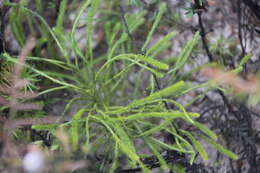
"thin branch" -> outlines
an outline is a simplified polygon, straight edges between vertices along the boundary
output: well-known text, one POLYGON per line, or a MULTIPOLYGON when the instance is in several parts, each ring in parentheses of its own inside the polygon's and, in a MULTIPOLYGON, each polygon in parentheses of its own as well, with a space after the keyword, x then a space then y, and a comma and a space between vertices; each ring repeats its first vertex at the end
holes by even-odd
POLYGON ((197 12, 198 18, 198 20, 200 28, 200 32, 201 38, 203 45, 203 46, 205 50, 209 60, 211 61, 209 62, 213 62, 214 60, 214 59, 209 49, 206 39, 206 35, 207 33, 205 31, 204 25, 202 19, 202 12, 200 11, 197 12))
POLYGON ((126 32, 128 35, 128 36, 131 40, 132 42, 134 40, 132 34, 131 34, 126 20, 125 16, 125 12, 122 6, 120 4, 119 7, 121 15, 121 19, 126 30, 126 32))
MULTIPOLYGON (((12 99, 11 98, 10 105, 11 105, 10 109, 10 113, 11 119, 16 116, 17 110, 22 109, 24 105, 24 110, 28 110, 28 108, 32 108, 33 104, 20 104, 19 106, 18 99, 14 97, 20 92, 19 90, 21 89, 21 81, 23 81, 22 83, 25 84, 27 83, 23 80, 21 80, 21 76, 22 70, 26 60, 26 56, 31 52, 34 47, 36 43, 36 41, 34 37, 30 36, 24 47, 21 52, 18 58, 18 62, 17 63, 16 62, 13 70, 12 79, 12 85, 10 91, 10 95, 12 99)), ((35 104, 34 104, 36 109, 40 108, 35 104)))
POLYGON ((238 36, 240 44, 240 46, 242 50, 239 60, 240 58, 240 60, 244 57, 245 53, 245 47, 242 36, 242 24, 241 22, 242 18, 241 13, 242 15, 241 9, 242 11, 241 6, 241 0, 237 0, 237 7, 238 5, 237 9, 237 13, 238 19, 237 18, 238 26, 238 36))

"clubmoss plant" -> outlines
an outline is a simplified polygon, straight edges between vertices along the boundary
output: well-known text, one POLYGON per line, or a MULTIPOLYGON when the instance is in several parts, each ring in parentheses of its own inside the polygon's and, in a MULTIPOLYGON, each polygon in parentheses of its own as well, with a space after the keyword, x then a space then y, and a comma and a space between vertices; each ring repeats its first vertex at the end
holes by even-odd
MULTIPOLYGON (((237 159, 237 155, 217 143, 217 135, 195 119, 201 115, 194 112, 188 112, 185 106, 175 100, 180 97, 198 88, 205 87, 211 88, 211 83, 203 83, 195 86, 180 77, 177 78, 177 74, 187 62, 198 41, 199 33, 195 33, 192 39, 187 41, 173 66, 164 63, 158 55, 172 44, 170 39, 174 39, 175 32, 170 31, 166 34, 156 43, 152 43, 152 39, 159 26, 166 8, 166 4, 161 2, 153 20, 149 20, 151 28, 146 34, 141 46, 136 46, 138 40, 133 40, 130 35, 138 34, 146 23, 146 11, 142 8, 130 13, 123 14, 125 21, 122 21, 120 11, 116 5, 108 9, 111 2, 96 0, 89 0, 77 2, 70 2, 66 0, 62 0, 59 7, 55 26, 50 27, 44 17, 39 14, 40 9, 32 10, 25 1, 15 3, 5 2, 4 5, 11 7, 10 20, 13 36, 21 47, 25 44, 25 26, 29 25, 29 30, 37 35, 35 51, 31 56, 27 55, 28 63, 23 66, 29 69, 36 76, 40 76, 41 80, 37 85, 44 85, 44 90, 40 91, 39 95, 60 91, 66 91, 77 94, 73 99, 64 100, 67 104, 60 118, 65 123, 55 123, 44 125, 40 124, 31 126, 35 131, 47 130, 49 134, 56 137, 58 129, 63 128, 70 137, 71 152, 70 159, 92 159, 99 155, 104 158, 99 162, 92 163, 102 172, 115 172, 122 169, 129 169, 138 168, 147 173, 154 167, 145 160, 154 157, 163 170, 170 169, 184 170, 183 165, 177 162, 168 160, 163 154, 169 156, 171 152, 177 153, 179 157, 183 157, 192 165, 198 154, 203 160, 207 160, 208 156, 200 140, 205 141, 224 154, 233 159, 237 159), (102 27, 101 44, 105 44, 105 50, 97 50, 94 44, 96 31, 98 26, 102 27), (74 3, 80 7, 71 23, 67 21, 69 10, 74 3), (180 128, 176 125, 175 121, 180 121, 187 124, 201 132, 195 132, 180 128), (85 32, 81 35, 85 41, 84 45, 79 44, 76 34, 82 32, 80 23, 83 19, 85 32), (68 117, 67 113, 73 104, 81 105, 73 116, 68 117), (158 89, 158 82, 169 79, 168 85, 158 89), (71 27, 69 31, 65 25, 66 21, 71 27), (144 92, 144 88, 151 87, 150 91, 144 92), (80 153, 84 147, 88 150, 84 153, 80 153), (165 137, 170 135, 172 143, 165 137), (49 88, 45 83, 53 83, 49 88)), ((19 64, 19 60, 13 55, 6 53, 2 55, 6 61, 19 64)), ((60 145, 59 140, 55 138, 51 142, 52 147, 60 151, 65 150, 64 146, 60 145)))

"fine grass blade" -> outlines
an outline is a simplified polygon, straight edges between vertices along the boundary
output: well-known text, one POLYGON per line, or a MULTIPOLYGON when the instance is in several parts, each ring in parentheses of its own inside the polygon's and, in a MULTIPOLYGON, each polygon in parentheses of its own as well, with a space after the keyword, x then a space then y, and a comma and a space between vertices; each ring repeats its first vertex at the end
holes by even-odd
MULTIPOLYGON (((86 60, 85 56, 84 56, 79 48, 76 40, 75 37, 76 30, 81 16, 83 15, 83 13, 87 8, 90 4, 90 0, 88 0, 84 2, 81 7, 77 16, 76 17, 74 22, 72 28, 70 36, 70 38, 72 45, 73 51, 82 58, 83 61, 87 61, 86 60)), ((77 61, 75 63, 77 66, 77 61)))
POLYGON ((192 51, 198 42, 199 38, 199 32, 196 32, 196 33, 191 40, 188 41, 183 49, 176 62, 173 69, 168 72, 168 73, 173 75, 174 77, 174 73, 175 74, 177 70, 181 69, 186 63, 192 51))
POLYGON ((169 45, 170 47, 169 41, 177 34, 174 32, 170 32, 150 48, 147 50, 146 55, 154 57, 157 54, 168 47, 169 45))
POLYGON ((99 5, 101 1, 99 0, 92 0, 91 3, 91 7, 88 11, 86 21, 86 42, 87 40, 86 49, 86 57, 89 57, 92 61, 93 57, 93 48, 92 44, 93 34, 93 26, 94 16, 96 13, 99 5))
POLYGON ((141 64, 140 61, 148 64, 158 69, 162 70, 166 70, 168 69, 168 65, 153 59, 139 54, 122 54, 108 60, 102 67, 101 67, 97 73, 97 78, 100 74, 102 70, 103 71, 107 66, 111 65, 114 61, 119 60, 125 60, 130 61, 138 65, 160 77, 163 77, 163 74, 144 64, 141 64))
POLYGON ((149 173, 151 172, 141 161, 139 156, 134 152, 132 150, 124 141, 120 139, 112 129, 108 123, 102 119, 96 116, 92 116, 92 119, 94 119, 103 124, 113 137, 116 143, 118 143, 119 149, 130 159, 134 162, 139 164, 142 169, 144 173, 149 173))
POLYGON ((163 97, 172 96, 172 97, 185 90, 186 88, 187 90, 187 85, 182 81, 181 81, 177 83, 168 87, 157 92, 153 93, 149 96, 139 100, 137 100, 129 104, 128 107, 129 108, 140 106, 146 104, 151 101, 156 100, 154 99, 159 99, 163 97))
POLYGON ((69 58, 68 53, 64 47, 63 46, 63 45, 58 39, 53 31, 43 17, 41 16, 37 13, 21 5, 15 3, 7 2, 3 2, 4 6, 8 6, 21 8, 22 9, 39 19, 44 25, 50 33, 53 38, 58 46, 61 52, 69 65, 70 63, 70 62, 69 58))
POLYGON ((164 13, 166 9, 166 3, 163 2, 163 4, 162 2, 159 8, 159 10, 156 16, 155 20, 151 29, 150 32, 149 32, 145 42, 141 50, 142 50, 143 53, 146 49, 148 45, 151 40, 152 36, 154 33, 162 17, 162 16, 164 13))
MULTIPOLYGON (((184 118, 182 119, 186 120, 186 115, 182 112, 177 111, 174 111, 170 112, 157 112, 141 113, 133 114, 128 116, 124 116, 115 118, 112 119, 119 121, 132 121, 141 119, 152 118, 152 117, 155 118, 184 118)), ((194 113, 186 113, 191 117, 198 117, 199 115, 200 114, 194 113)))
POLYGON ((71 135, 71 142, 73 151, 76 151, 78 148, 79 134, 79 130, 81 117, 86 110, 84 109, 80 109, 77 113, 73 115, 71 123, 71 127, 70 131, 71 135))
POLYGON ((201 138, 211 145, 220 152, 234 160, 237 160, 238 159, 238 155, 225 148, 219 144, 215 142, 215 141, 208 137, 203 135, 200 135, 201 138))
POLYGON ((186 149, 180 148, 175 144, 167 144, 155 138, 151 137, 150 140, 151 138, 151 142, 158 146, 159 146, 164 149, 177 151, 182 153, 193 154, 194 154, 194 151, 184 150, 186 149))
POLYGON ((171 124, 174 118, 167 118, 164 122, 159 125, 155 126, 156 127, 151 128, 148 130, 136 136, 137 137, 146 137, 151 135, 163 129, 167 128, 167 126, 171 124))
POLYGON ((188 137, 197 151, 198 151, 201 157, 204 161, 208 160, 208 157, 206 152, 204 148, 200 142, 194 138, 193 134, 187 131, 183 130, 181 130, 181 133, 188 137))
POLYGON ((65 13, 68 1, 69 0, 62 0, 60 4, 60 6, 58 16, 56 23, 55 31, 59 33, 62 33, 63 32, 63 28, 64 18, 65 13))
POLYGON ((212 131, 202 124, 198 122, 194 122, 193 125, 209 136, 210 138, 216 141, 217 139, 217 135, 212 131))
POLYGON ((248 54, 244 56, 241 60, 239 64, 239 66, 242 66, 246 64, 251 57, 252 59, 253 54, 252 56, 252 53, 248 53, 248 54))
MULTIPOLYGON (((36 69, 26 64, 23 64, 23 66, 30 69, 36 73, 54 82, 55 83, 65 86, 69 88, 73 88, 77 90, 81 90, 81 88, 80 88, 75 85, 62 81, 59 80, 51 76, 46 73, 36 69)), ((9 60, 14 63, 18 63, 17 59, 11 57, 11 56, 6 53, 4 53, 3 56, 4 57, 8 59, 9 60)))

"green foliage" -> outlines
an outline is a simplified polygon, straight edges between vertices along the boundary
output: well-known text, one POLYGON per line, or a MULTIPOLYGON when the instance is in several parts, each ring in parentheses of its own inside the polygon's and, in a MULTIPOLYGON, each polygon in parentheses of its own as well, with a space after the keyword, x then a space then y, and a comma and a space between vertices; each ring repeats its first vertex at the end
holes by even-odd
POLYGON ((247 63, 248 61, 252 56, 252 54, 250 53, 246 55, 241 59, 241 60, 239 64, 239 67, 241 67, 247 63))
POLYGON ((155 30, 157 27, 161 18, 162 18, 162 16, 166 9, 166 5, 165 3, 161 3, 160 8, 159 6, 159 10, 157 14, 154 22, 150 31, 149 32, 145 42, 141 50, 144 51, 145 51, 151 39, 153 34, 154 34, 155 30))
POLYGON ((237 160, 238 158, 238 156, 232 152, 228 150, 219 144, 217 143, 213 140, 205 136, 201 135, 200 137, 210 144, 215 148, 222 153, 226 155, 232 159, 237 160))
MULTIPOLYGON (((73 104, 81 102, 80 107, 68 122, 61 124, 35 125, 31 128, 38 130, 48 130, 53 136, 61 126, 69 134, 72 153, 78 152, 82 146, 90 147, 89 156, 95 152, 108 151, 101 154, 110 155, 113 161, 111 165, 107 165, 112 173, 121 166, 119 161, 120 157, 126 158, 126 167, 141 167, 144 172, 151 172, 142 161, 143 158, 139 151, 146 149, 157 158, 164 169, 171 168, 160 154, 166 150, 173 150, 190 156, 190 163, 193 164, 197 151, 203 160, 208 160, 207 153, 199 141, 203 139, 224 154, 233 159, 238 159, 235 154, 216 143, 217 134, 195 120, 200 114, 185 111, 187 107, 176 101, 181 96, 197 88, 210 86, 209 83, 193 86, 181 79, 170 84, 164 88, 146 95, 138 88, 139 84, 148 85, 140 77, 152 78, 152 86, 156 77, 163 78, 167 74, 173 79, 176 75, 177 71, 181 70, 188 60, 198 42, 199 31, 185 44, 173 67, 161 61, 157 55, 171 45, 170 41, 174 36, 176 32, 170 32, 157 42, 149 47, 152 38, 166 9, 166 3, 161 3, 140 51, 145 51, 144 55, 135 53, 128 35, 125 31, 119 18, 102 11, 104 1, 96 0, 89 0, 82 2, 72 25, 71 31, 65 31, 64 26, 67 16, 68 0, 62 0, 59 10, 55 28, 51 28, 42 16, 28 8, 27 4, 18 3, 4 3, 4 5, 12 7, 10 18, 13 36, 22 48, 25 41, 22 22, 40 22, 41 32, 36 49, 46 43, 51 46, 54 51, 44 58, 39 52, 36 57, 27 56, 27 63, 24 67, 28 69, 36 76, 41 76, 43 81, 56 85, 50 87, 46 86, 40 95, 51 93, 61 90, 77 93, 77 97, 66 100, 67 104, 64 111, 63 117, 73 104), (93 40, 95 32, 95 16, 98 12, 100 16, 108 15, 110 20, 103 21, 99 24, 104 26, 105 40, 108 47, 100 56, 94 51, 93 40), (82 50, 76 37, 80 20, 85 15, 85 27, 84 38, 86 42, 82 50), (174 122, 177 120, 187 123, 201 131, 203 135, 175 128, 174 122), (170 133, 175 139, 176 143, 169 143, 155 137, 157 134, 170 133), (177 110, 169 110, 165 108, 165 102, 175 106, 177 110), (23 15, 30 15, 29 20, 20 20, 23 15), (143 141, 143 145, 137 144, 136 140, 143 141), (134 85, 127 79, 132 77, 134 85)), ((144 25, 146 11, 140 10, 133 14, 125 14, 130 33, 134 33, 144 25)), ((9 63, 18 63, 16 57, 6 53, 2 55, 9 63)), ((181 165, 175 165, 173 169, 179 172, 185 172, 181 165)), ((247 61, 248 57, 241 60, 241 67, 247 61)), ((52 146, 60 145, 54 138, 52 146)), ((132 3, 140 3, 138 0, 132 3)), ((31 30, 36 29, 32 26, 31 30)))
POLYGON ((197 32, 192 39, 193 40, 188 41, 185 46, 182 50, 182 51, 178 57, 175 64, 174 68, 167 73, 172 73, 173 77, 175 75, 176 71, 181 69, 185 64, 190 56, 191 53, 195 46, 198 42, 199 36, 199 32, 197 32))

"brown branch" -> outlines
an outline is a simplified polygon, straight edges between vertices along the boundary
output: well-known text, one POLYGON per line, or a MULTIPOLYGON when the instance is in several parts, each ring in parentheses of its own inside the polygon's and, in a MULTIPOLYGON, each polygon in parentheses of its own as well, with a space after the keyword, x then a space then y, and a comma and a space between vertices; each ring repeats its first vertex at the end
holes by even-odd
POLYGON ((18 61, 15 65, 13 69, 12 80, 12 85, 10 88, 10 93, 11 99, 10 103, 9 103, 11 107, 10 111, 10 115, 11 117, 15 117, 17 112, 17 110, 22 109, 26 110, 30 109, 37 109, 39 108, 36 104, 34 108, 33 108, 33 104, 27 105, 29 104, 19 104, 18 99, 14 96, 17 96, 20 91, 19 90, 24 87, 25 87, 28 82, 25 80, 21 79, 21 77, 22 69, 25 63, 27 55, 31 52, 34 47, 35 47, 36 41, 34 37, 30 36, 20 54, 18 58, 18 61))
POLYGON ((202 19, 202 12, 200 11, 197 12, 198 18, 198 20, 200 28, 200 32, 201 38, 203 45, 203 46, 205 50, 209 60, 211 61, 209 62, 213 62, 214 60, 214 59, 209 49, 206 39, 206 34, 204 25, 202 19))

